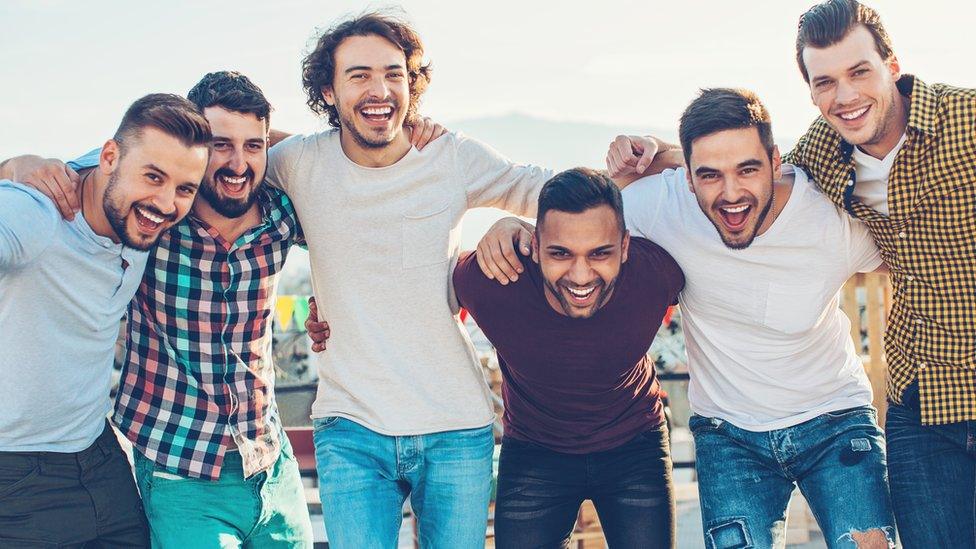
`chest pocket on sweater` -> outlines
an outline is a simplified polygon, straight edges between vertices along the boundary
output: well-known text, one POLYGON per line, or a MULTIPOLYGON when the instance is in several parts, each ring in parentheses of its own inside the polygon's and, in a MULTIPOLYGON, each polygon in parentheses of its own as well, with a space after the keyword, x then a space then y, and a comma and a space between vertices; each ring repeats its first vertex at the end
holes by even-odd
POLYGON ((440 264, 449 261, 449 248, 450 232, 453 226, 453 218, 449 202, 441 206, 431 208, 429 213, 412 214, 403 214, 401 222, 402 228, 402 267, 407 269, 440 264))

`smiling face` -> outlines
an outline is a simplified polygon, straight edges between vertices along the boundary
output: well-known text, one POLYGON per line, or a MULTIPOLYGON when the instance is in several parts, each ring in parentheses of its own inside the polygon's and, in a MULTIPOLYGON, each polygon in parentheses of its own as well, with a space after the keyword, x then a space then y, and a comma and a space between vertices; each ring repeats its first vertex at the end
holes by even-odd
POLYGON ((847 142, 859 146, 873 156, 883 157, 898 143, 907 123, 907 108, 896 86, 901 71, 896 58, 882 59, 870 30, 859 24, 837 43, 823 48, 808 46, 803 49, 802 59, 808 73, 811 97, 825 119, 847 142))
POLYGON ((218 213, 231 219, 244 215, 254 203, 256 194, 264 179, 267 163, 267 128, 265 122, 252 113, 241 113, 216 106, 206 107, 204 113, 213 131, 213 145, 208 169, 200 189, 200 195, 218 213))
POLYGON ((751 244, 766 219, 773 201, 773 180, 781 178, 779 152, 774 149, 772 160, 763 145, 755 126, 741 129, 724 130, 695 139, 692 144, 688 174, 690 188, 696 196, 699 206, 715 227, 725 245, 733 249, 746 248, 751 244))
POLYGON ((187 147, 178 139, 152 127, 142 129, 141 135, 127 140, 124 155, 114 141, 110 141, 103 150, 100 162, 101 170, 108 175, 108 182, 104 190, 102 207, 116 239, 132 249, 147 250, 157 241, 162 232, 170 228, 188 213, 207 167, 208 147, 200 145, 187 147))
POLYGON ((405 140, 402 128, 409 106, 409 83, 404 52, 394 44, 383 38, 375 35, 347 37, 335 50, 335 72, 333 88, 323 88, 322 92, 327 104, 336 106, 339 115, 344 146, 354 145, 364 149, 377 149, 386 147, 399 138, 405 140))
POLYGON ((533 258, 540 266, 545 285, 545 295, 550 306, 558 312, 573 318, 587 318, 592 316, 610 299, 622 265, 627 259, 629 235, 621 232, 619 218, 609 205, 600 205, 576 214, 550 209, 545 215, 544 222, 540 224, 533 242, 533 258))

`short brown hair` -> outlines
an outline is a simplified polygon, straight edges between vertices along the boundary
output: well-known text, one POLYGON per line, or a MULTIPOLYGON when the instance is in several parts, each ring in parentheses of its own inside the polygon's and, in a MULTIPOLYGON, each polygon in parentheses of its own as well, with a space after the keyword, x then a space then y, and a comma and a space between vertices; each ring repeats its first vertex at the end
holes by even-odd
POLYGON ((809 83, 809 75, 802 58, 804 47, 824 48, 840 42, 859 25, 865 26, 874 38, 876 49, 883 60, 887 61, 893 54, 890 38, 881 21, 880 15, 873 9, 854 0, 828 0, 811 8, 799 18, 796 46, 796 57, 799 68, 805 81, 809 83))
POLYGON ((679 128, 679 137, 686 163, 690 170, 693 140, 723 131, 755 127, 766 153, 772 158, 774 144, 769 113, 756 94, 750 90, 727 88, 702 89, 699 96, 691 102, 680 117, 679 128))
POLYGON ((139 138, 144 129, 150 127, 157 129, 177 139, 186 147, 201 146, 209 147, 212 141, 211 129, 207 120, 197 107, 187 99, 173 94, 158 93, 144 96, 133 103, 126 112, 113 138, 118 143, 121 153, 125 154, 125 141, 130 138, 139 138))
POLYGON ((302 78, 307 97, 307 104, 314 113, 328 116, 330 125, 336 128, 341 127, 337 108, 328 104, 323 97, 322 87, 332 88, 334 84, 335 68, 335 52, 341 42, 350 37, 375 35, 385 39, 400 49, 405 55, 409 83, 410 99, 406 120, 411 121, 416 119, 420 98, 430 81, 431 71, 430 63, 423 63, 423 44, 418 34, 405 22, 395 17, 377 12, 372 12, 340 23, 320 35, 313 50, 306 56, 302 63, 302 78))

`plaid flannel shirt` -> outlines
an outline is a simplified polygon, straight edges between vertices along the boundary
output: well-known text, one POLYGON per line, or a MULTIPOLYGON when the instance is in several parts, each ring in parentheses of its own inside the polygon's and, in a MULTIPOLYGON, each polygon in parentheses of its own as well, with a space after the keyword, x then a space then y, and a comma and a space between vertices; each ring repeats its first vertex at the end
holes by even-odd
POLYGON ((895 160, 888 179, 889 217, 866 206, 853 196, 856 180, 851 146, 820 116, 785 160, 802 167, 815 177, 823 192, 837 205, 868 225, 890 269, 893 286, 893 304, 884 338, 889 369, 887 397, 898 404, 906 387, 917 379, 921 398, 921 417, 923 424, 943 424, 976 419, 976 91, 938 84, 930 86, 908 74, 898 81, 899 92, 911 98, 906 140, 895 160))
POLYGON ((236 447, 241 453, 247 478, 274 465, 280 452, 281 427, 274 395, 274 367, 272 359, 272 323, 278 276, 291 245, 303 239, 295 210, 289 198, 280 191, 264 186, 257 192, 263 222, 245 233, 235 242, 226 242, 217 231, 191 215, 162 236, 149 261, 145 277, 129 309, 126 357, 113 418, 121 430, 145 456, 177 474, 212 480, 219 478, 225 451, 236 447))

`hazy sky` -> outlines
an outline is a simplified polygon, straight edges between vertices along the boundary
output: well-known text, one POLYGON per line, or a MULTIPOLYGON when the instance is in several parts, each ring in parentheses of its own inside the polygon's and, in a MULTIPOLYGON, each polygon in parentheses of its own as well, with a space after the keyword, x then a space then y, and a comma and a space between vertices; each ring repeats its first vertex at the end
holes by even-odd
MULTIPOLYGON (((516 111, 542 117, 626 125, 670 127, 699 86, 741 86, 756 89, 770 108, 778 135, 798 136, 816 115, 794 62, 793 46, 797 17, 811 1, 667 2, 613 0, 560 1, 496 0, 482 2, 413 0, 399 4, 423 36, 435 73, 421 111, 444 122, 516 111)), ((295 132, 313 131, 323 126, 306 110, 299 75, 300 59, 317 27, 327 27, 341 17, 362 11, 364 3, 350 0, 205 2, 201 1, 136 2, 36 0, 0 1, 0 52, 5 76, 0 91, 0 157, 29 152, 60 156, 76 154, 110 136, 127 104, 153 90, 185 93, 205 72, 221 69, 241 70, 261 86, 275 107, 274 126, 295 132)), ((976 14, 971 1, 928 0, 924 2, 875 1, 892 36, 904 70, 918 74, 925 80, 975 87, 973 24, 976 14)))

